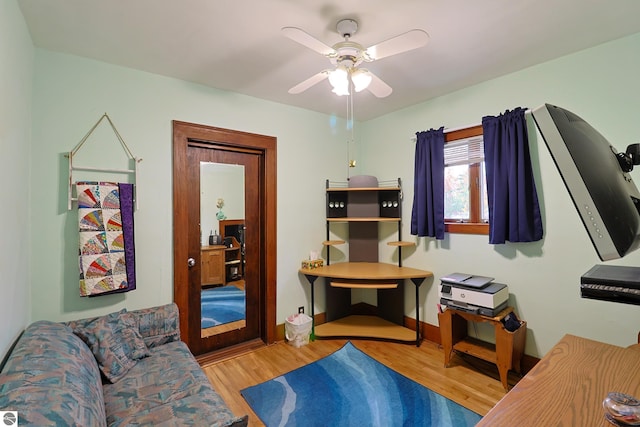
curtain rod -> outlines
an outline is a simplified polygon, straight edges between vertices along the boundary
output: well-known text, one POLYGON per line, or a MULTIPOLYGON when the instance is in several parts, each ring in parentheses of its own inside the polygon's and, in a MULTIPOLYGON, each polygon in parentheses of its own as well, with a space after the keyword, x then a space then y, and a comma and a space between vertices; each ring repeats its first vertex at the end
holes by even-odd
MULTIPOLYGON (((447 133, 453 132, 478 126, 479 126, 483 123, 477 123, 473 124, 464 126, 460 126, 453 128, 445 128, 443 132, 446 134, 447 133)), ((531 114, 531 110, 526 108, 525 112, 525 116, 527 116, 531 114)), ((417 139, 414 135, 412 138, 411 136, 411 141, 415 143, 417 139)))

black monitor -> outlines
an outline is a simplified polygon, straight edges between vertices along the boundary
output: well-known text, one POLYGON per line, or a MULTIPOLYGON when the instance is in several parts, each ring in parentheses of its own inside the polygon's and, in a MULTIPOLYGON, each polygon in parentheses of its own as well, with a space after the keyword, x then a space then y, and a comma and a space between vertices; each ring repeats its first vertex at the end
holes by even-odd
POLYGON ((599 257, 603 261, 619 258, 640 247, 640 193, 629 174, 635 164, 640 164, 640 151, 637 144, 629 146, 626 153, 620 153, 595 129, 574 113, 553 105, 545 104, 532 112, 536 124, 559 171, 588 234, 599 257))

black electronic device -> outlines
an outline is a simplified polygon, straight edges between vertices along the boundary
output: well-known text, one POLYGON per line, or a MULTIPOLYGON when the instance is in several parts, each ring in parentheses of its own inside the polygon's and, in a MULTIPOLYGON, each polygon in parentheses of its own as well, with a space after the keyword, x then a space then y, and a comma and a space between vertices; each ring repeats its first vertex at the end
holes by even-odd
POLYGON ((595 129, 574 113, 554 105, 546 104, 532 111, 533 117, 580 216, 599 258, 604 261, 623 257, 640 246, 640 193, 629 174, 634 164, 640 164, 638 144, 630 145, 624 153, 620 153, 595 129))
POLYGON ((635 267, 604 265, 595 265, 581 277, 581 297, 586 298, 610 301, 631 304, 640 305, 640 267, 635 267))

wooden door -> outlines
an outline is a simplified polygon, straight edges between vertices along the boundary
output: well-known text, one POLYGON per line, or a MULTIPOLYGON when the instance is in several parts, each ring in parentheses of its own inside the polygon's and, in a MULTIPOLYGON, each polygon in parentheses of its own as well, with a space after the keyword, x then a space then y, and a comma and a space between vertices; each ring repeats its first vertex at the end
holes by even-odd
POLYGON ((274 342, 276 334, 275 311, 275 138, 174 121, 174 299, 180 308, 181 336, 194 354, 198 355, 258 340, 267 343, 274 342), (200 162, 210 162, 243 165, 245 173, 245 241, 246 263, 245 267, 246 323, 243 327, 210 336, 201 335, 201 274, 200 185, 200 162))

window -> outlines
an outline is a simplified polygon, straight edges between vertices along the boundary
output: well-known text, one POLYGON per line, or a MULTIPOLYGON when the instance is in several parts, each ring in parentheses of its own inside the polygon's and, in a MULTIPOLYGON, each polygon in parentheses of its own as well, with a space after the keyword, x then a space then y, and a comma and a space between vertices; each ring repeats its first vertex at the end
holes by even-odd
POLYGON ((482 125, 471 127, 444 134, 446 144, 444 149, 445 163, 445 231, 454 233, 489 234, 487 193, 486 188, 486 176, 484 168, 484 151, 482 135, 482 125))

